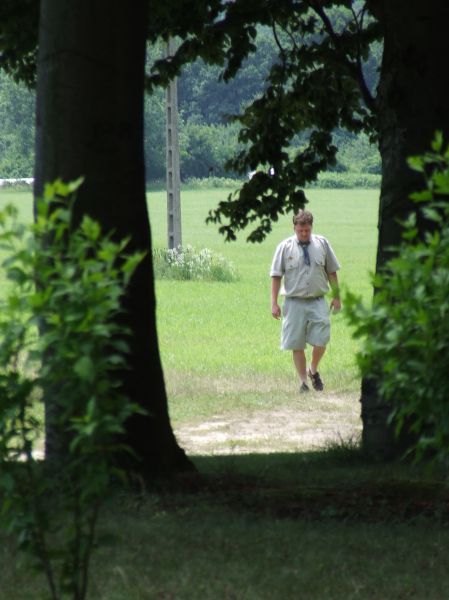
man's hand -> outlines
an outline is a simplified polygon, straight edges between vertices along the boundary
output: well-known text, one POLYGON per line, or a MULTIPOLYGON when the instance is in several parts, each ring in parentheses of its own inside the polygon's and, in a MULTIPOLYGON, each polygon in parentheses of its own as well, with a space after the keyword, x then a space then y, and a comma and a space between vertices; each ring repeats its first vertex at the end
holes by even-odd
POLYGON ((278 297, 281 285, 281 276, 272 276, 271 279, 272 280, 271 287, 271 299, 272 307, 271 311, 274 318, 278 320, 281 318, 281 310, 278 304, 278 297))
POLYGON ((335 313, 336 312, 341 310, 341 302, 340 298, 333 298, 330 304, 330 307, 331 311, 333 309, 335 313))
POLYGON ((274 318, 279 320, 281 317, 281 310, 280 306, 276 303, 273 303, 272 305, 272 309, 271 311, 274 318))
POLYGON ((341 301, 339 295, 339 290, 338 277, 336 272, 328 273, 329 282, 331 286, 333 298, 330 304, 330 310, 333 310, 334 313, 341 311, 341 301))

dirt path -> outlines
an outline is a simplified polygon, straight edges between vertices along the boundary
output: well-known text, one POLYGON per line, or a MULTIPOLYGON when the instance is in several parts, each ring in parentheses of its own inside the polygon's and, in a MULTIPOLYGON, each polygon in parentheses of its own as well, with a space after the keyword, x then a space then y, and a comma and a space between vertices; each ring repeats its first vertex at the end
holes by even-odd
POLYGON ((285 452, 322 448, 329 444, 356 439, 360 434, 361 428, 357 398, 353 395, 342 395, 330 394, 321 396, 314 394, 313 402, 302 403, 298 401, 297 407, 281 407, 275 410, 255 410, 249 413, 241 413, 218 415, 206 422, 195 424, 181 424, 175 427, 175 433, 182 447, 191 455, 232 454, 285 452))

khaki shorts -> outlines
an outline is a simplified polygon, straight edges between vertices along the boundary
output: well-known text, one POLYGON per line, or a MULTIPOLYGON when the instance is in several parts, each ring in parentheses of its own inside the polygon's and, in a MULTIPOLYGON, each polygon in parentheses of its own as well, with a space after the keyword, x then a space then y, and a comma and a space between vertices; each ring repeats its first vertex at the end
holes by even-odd
POLYGON ((290 350, 305 349, 307 343, 313 346, 326 346, 330 339, 330 327, 329 308, 324 297, 308 299, 293 297, 286 297, 282 309, 283 314, 281 338, 281 349, 286 350, 290 350))

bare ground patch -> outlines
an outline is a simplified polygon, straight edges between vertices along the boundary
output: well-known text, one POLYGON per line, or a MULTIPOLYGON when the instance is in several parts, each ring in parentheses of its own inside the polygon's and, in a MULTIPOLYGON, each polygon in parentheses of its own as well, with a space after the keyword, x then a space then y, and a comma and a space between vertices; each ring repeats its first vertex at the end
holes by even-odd
POLYGON ((304 451, 322 448, 332 443, 355 439, 360 435, 361 429, 357 394, 319 394, 311 393, 306 396, 300 396, 292 403, 274 408, 231 412, 216 415, 202 422, 175 424, 175 433, 181 445, 189 455, 198 455, 289 452, 304 451))

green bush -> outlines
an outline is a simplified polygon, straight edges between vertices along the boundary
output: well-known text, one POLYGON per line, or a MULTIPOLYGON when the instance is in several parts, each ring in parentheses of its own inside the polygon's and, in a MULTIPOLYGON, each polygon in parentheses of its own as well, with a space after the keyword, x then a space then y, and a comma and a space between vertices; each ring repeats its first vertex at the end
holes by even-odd
POLYGON ((421 203, 419 218, 421 223, 427 223, 425 231, 418 227, 416 213, 412 214, 404 225, 403 241, 383 272, 373 277, 375 292, 372 308, 365 307, 357 296, 349 293, 346 298, 347 313, 358 337, 363 339, 363 350, 357 355, 362 375, 374 378, 379 384, 379 392, 392 406, 391 417, 398 433, 406 426, 418 437, 414 449, 418 458, 430 449, 438 458, 449 459, 449 382, 447 360, 449 349, 449 202, 445 197, 449 195, 449 147, 443 152, 442 136, 438 134, 432 144, 432 151, 422 156, 409 159, 410 166, 426 176, 427 189, 411 195, 411 199, 421 203))
POLYGON ((334 142, 338 149, 338 161, 346 168, 345 170, 351 173, 356 173, 381 174, 381 160, 377 144, 371 142, 366 134, 362 133, 356 134, 341 130, 334 131, 334 142))
POLYGON ((35 93, 27 89, 25 85, 14 82, 11 77, 5 74, 0 69, 0 178, 10 178, 31 177, 34 170, 34 117, 35 93))
MULTIPOLYGON (((366 188, 373 189, 380 188, 381 182, 381 176, 377 174, 367 173, 341 172, 327 171, 319 174, 317 182, 313 183, 311 187, 341 189, 366 188)), ((237 189, 241 187, 244 182, 242 179, 237 179, 221 177, 210 177, 200 178, 192 177, 182 184, 185 189, 199 189, 222 188, 237 189)))
POLYGON ((239 150, 238 134, 239 128, 236 124, 220 125, 209 125, 188 121, 186 123, 180 122, 180 137, 181 173, 185 176, 202 178, 211 175, 222 177, 227 174, 224 165, 239 150))
POLYGON ((199 178, 193 177, 187 179, 185 183, 182 184, 182 187, 186 189, 200 189, 223 188, 228 188, 234 190, 242 186, 243 180, 221 177, 213 177, 199 178))
POLYGON ((381 175, 369 173, 339 172, 330 172, 329 171, 320 173, 317 180, 313 185, 314 187, 325 188, 333 188, 337 189, 346 188, 380 188, 381 180, 381 175))
POLYGON ((153 260, 154 270, 156 278, 174 279, 183 280, 198 280, 231 282, 237 280, 238 276, 232 263, 222 256, 214 253, 206 248, 198 251, 193 247, 189 245, 183 247, 179 247, 175 249, 153 249, 153 260))
POLYGON ((85 216, 76 230, 72 229, 72 194, 78 185, 59 182, 46 186, 44 199, 38 202, 36 223, 27 226, 19 222, 17 210, 11 204, 0 212, 0 247, 5 257, 1 266, 8 280, 0 306, 0 493, 3 501, 0 519, 17 538, 19 547, 31 555, 34 565, 46 575, 52 600, 58 600, 68 594, 78 600, 86 598, 89 559, 96 542, 95 530, 100 506, 105 497, 111 475, 121 474, 115 467, 115 455, 124 451, 117 437, 124 431, 124 422, 137 409, 119 390, 120 375, 126 367, 128 332, 118 323, 124 291, 141 256, 126 256, 127 241, 116 243, 102 233, 99 224, 85 216), (50 423, 60 449, 57 460, 44 465, 36 457, 36 446, 42 425, 36 417, 35 403, 42 394, 50 396, 51 416, 50 423))

